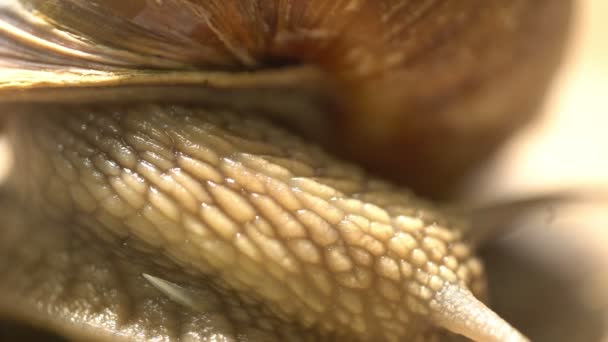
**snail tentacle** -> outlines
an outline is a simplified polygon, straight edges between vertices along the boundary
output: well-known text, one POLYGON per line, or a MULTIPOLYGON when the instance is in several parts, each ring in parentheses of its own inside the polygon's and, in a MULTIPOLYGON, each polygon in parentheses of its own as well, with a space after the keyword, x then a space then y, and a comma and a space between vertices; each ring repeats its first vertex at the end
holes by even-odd
POLYGON ((599 204, 608 202, 608 191, 604 189, 582 189, 570 189, 547 191, 521 196, 517 198, 489 201, 473 204, 463 204, 452 206, 451 210, 471 219, 471 225, 466 227, 463 232, 465 240, 475 249, 480 247, 489 242, 495 241, 501 237, 512 232, 517 227, 514 223, 521 219, 538 212, 547 212, 547 225, 551 222, 551 212, 559 208, 570 205, 599 204))
POLYGON ((203 312, 207 313, 220 311, 220 304, 210 302, 208 298, 203 301, 196 297, 201 295, 196 293, 164 279, 143 273, 142 276, 156 288, 168 297, 175 302, 198 312, 203 312))
POLYGON ((461 334, 475 341, 492 342, 529 342, 529 339, 524 336, 471 294, 468 290, 456 285, 447 285, 436 294, 436 298, 432 305, 436 307, 435 318, 438 324, 456 333, 461 334))

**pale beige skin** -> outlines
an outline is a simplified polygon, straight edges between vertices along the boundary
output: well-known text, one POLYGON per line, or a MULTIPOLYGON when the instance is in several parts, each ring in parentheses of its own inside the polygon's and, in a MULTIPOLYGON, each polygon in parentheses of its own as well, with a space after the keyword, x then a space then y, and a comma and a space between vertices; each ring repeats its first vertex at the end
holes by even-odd
MULTIPOLYGON (((475 257, 474 230, 467 218, 424 201, 402 188, 375 178, 292 133, 303 127, 322 140, 335 132, 323 131, 326 114, 317 108, 330 94, 327 88, 345 86, 317 68, 297 67, 252 73, 194 71, 177 62, 74 39, 18 6, 0 13, 0 33, 26 51, 16 53, 26 62, 7 59, 0 73, 0 89, 8 116, 5 125, 15 149, 16 165, 3 197, 3 232, 0 249, 0 313, 38 325, 76 339, 196 341, 237 340, 249 341, 292 340, 432 341, 458 339, 456 333, 477 341, 528 341, 521 334, 484 305, 485 278, 481 261, 475 257), (24 19, 35 34, 22 30, 12 19, 24 19), (33 57, 44 59, 43 69, 29 63, 33 57), (167 69, 162 72, 141 70, 141 65, 167 69), (130 69, 105 65, 123 61, 130 69), (141 105, 144 101, 163 99, 161 104, 141 105), (196 105, 170 105, 188 100, 196 105)), ((363 78, 406 60, 373 48, 366 52, 354 46, 352 57, 383 55, 378 65, 359 65, 363 78)), ((218 35, 222 44, 247 67, 256 66, 256 60, 227 35, 218 35)), ((484 114, 485 108, 505 102, 497 99, 445 110, 457 117, 471 106, 484 114)), ((386 118, 393 118, 400 106, 395 102, 374 107, 386 118)), ((434 87, 444 91, 462 91, 448 78, 434 87)), ((375 105, 373 99, 356 96, 365 86, 350 93, 363 107, 375 105)), ((389 0, 382 2, 401 15, 403 2, 389 0)), ((355 11, 361 2, 340 2, 341 10, 355 11)), ((508 14, 497 30, 510 38, 508 14)), ((463 49, 462 75, 473 65, 463 49)), ((389 90, 396 80, 380 78, 378 83, 389 90)), ((470 36, 470 49, 488 38, 477 40, 477 31, 470 36)), ((506 65, 501 53, 487 54, 498 58, 494 68, 506 65)), ((457 20, 459 13, 447 6, 441 10, 457 20)), ((475 1, 462 6, 477 17, 475 1)), ((513 85, 510 78, 490 93, 513 85)), ((544 83, 548 74, 543 67, 537 82, 544 83)), ((304 32, 300 38, 316 37, 319 32, 304 32)), ((292 1, 278 2, 290 13, 292 1)), ((503 7, 492 4, 493 14, 500 15, 503 7)), ((295 38, 279 36, 278 44, 295 38)), ((391 100, 391 94, 377 100, 383 103, 391 100)), ((391 48, 397 42, 387 32, 391 48)), ((494 20, 481 21, 494 28, 494 20)), ((479 124, 498 124, 481 119, 479 124)))
POLYGON ((255 340, 288 339, 435 340, 442 336, 440 326, 480 341, 521 341, 525 339, 472 296, 484 294, 483 267, 461 238, 468 222, 449 218, 431 205, 398 188, 366 176, 361 170, 332 158, 317 148, 262 120, 245 119, 231 113, 170 106, 120 106, 107 110, 92 106, 79 115, 69 106, 49 110, 47 117, 23 112, 8 124, 9 131, 15 132, 16 167, 12 182, 30 206, 45 214, 41 222, 9 224, 9 238, 3 240, 6 281, 2 281, 4 309, 16 303, 25 317, 77 335, 116 333, 132 340, 158 338, 169 340, 225 338, 255 340), (24 250, 19 239, 39 237, 24 250))

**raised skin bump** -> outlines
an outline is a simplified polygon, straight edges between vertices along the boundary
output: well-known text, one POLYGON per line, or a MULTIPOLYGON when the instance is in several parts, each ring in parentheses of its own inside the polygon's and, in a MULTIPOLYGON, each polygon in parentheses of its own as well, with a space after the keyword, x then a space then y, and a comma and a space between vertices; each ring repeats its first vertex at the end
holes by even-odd
MULTIPOLYGON (((109 115, 98 107, 90 106, 84 115, 73 114, 74 107, 60 105, 43 117, 25 113, 12 121, 13 132, 30 132, 13 137, 17 147, 15 183, 29 203, 38 205, 55 222, 66 222, 67 234, 88 244, 112 247, 119 259, 126 257, 137 261, 147 274, 179 272, 182 283, 196 287, 201 281, 210 282, 217 291, 235 292, 246 303, 256 303, 249 311, 268 310, 272 313, 258 329, 279 329, 287 323, 317 330, 326 338, 371 340, 430 339, 441 334, 434 326, 439 325, 482 341, 487 336, 487 322, 500 322, 494 314, 471 297, 462 296, 472 292, 484 297, 484 280, 480 264, 460 242, 463 221, 451 220, 435 208, 403 190, 370 178, 358 169, 333 159, 319 149, 270 124, 240 117, 231 113, 176 106, 135 106, 114 108, 109 115), (178 160, 185 158, 199 159, 179 147, 193 143, 205 146, 217 157, 205 159, 221 179, 209 172, 191 173, 179 166, 178 160), (331 186, 338 180, 357 180, 358 188, 351 193, 331 186), (191 191, 179 181, 187 178, 173 176, 182 172, 202 187, 191 191), (241 183, 221 170, 224 163, 231 166, 231 174, 247 175, 252 180, 241 183), (451 315, 454 303, 464 303, 459 312, 474 310, 475 315, 451 315), (125 179, 124 175, 140 181, 116 186, 112 179, 125 179), (89 196, 96 198, 95 209, 80 205, 89 196), (459 320, 475 317, 480 324, 467 325, 459 320), (132 137, 145 134, 146 139, 131 145, 132 137), (135 164, 127 158, 115 157, 123 153, 136 156, 135 164), (147 133, 133 129, 145 122, 147 133), (81 183, 81 192, 65 191, 81 183), (299 150, 300 157, 290 156, 290 150, 299 150), (142 199, 133 201, 133 193, 139 193, 142 199), (274 191, 279 183, 285 187, 279 192, 274 191), (188 201, 195 201, 196 205, 181 206, 188 201), (61 160, 46 157, 59 154, 61 160), (305 245, 289 243, 298 239, 305 245), (306 165, 316 171, 311 176, 306 165), (26 164, 36 160, 35 168, 26 164), (446 291, 455 287, 463 291, 446 291)), ((223 311, 223 319, 231 322, 232 330, 246 329, 251 323, 223 311)), ((184 292, 167 292, 179 304, 190 304, 184 292)))

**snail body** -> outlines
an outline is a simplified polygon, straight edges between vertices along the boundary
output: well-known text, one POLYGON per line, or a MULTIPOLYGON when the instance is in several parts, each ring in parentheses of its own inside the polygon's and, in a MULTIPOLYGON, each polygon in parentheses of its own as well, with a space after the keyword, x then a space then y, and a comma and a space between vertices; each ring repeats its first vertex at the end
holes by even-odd
POLYGON ((12 225, 2 239, 7 254, 41 279, 56 279, 55 286, 36 286, 19 270, 10 271, 2 285, 4 312, 12 294, 19 293, 20 316, 77 337, 122 335, 126 340, 157 337, 169 340, 245 339, 253 341, 311 339, 343 340, 432 341, 452 338, 446 330, 480 341, 524 341, 528 340, 484 305, 485 283, 482 266, 464 232, 471 232, 470 221, 422 200, 403 188, 378 179, 340 159, 370 162, 365 167, 432 196, 444 191, 530 117, 556 63, 562 35, 550 21, 566 22, 569 1, 463 2, 336 1, 171 1, 120 2, 50 1, 12 1, 0 13, 0 40, 14 50, 1 50, 0 93, 8 112, 6 126, 15 147, 15 171, 10 183, 25 205, 41 215, 12 225), (142 288, 139 298, 157 309, 143 309, 126 324, 124 297, 108 298, 99 290, 133 286, 142 288), (42 229, 35 244, 23 251, 15 246, 42 229), (68 280, 52 274, 66 272, 70 266, 83 271, 68 280), (178 309, 187 328, 166 321, 178 309), (315 139, 338 159, 302 139, 315 139), (50 254, 58 258, 42 271, 40 265, 50 254), (161 323, 153 328, 150 310, 161 323), (531 45, 539 41, 546 43, 546 50, 531 45), (110 280, 114 271, 123 280, 110 280), (85 277, 87 267, 98 270, 85 277))

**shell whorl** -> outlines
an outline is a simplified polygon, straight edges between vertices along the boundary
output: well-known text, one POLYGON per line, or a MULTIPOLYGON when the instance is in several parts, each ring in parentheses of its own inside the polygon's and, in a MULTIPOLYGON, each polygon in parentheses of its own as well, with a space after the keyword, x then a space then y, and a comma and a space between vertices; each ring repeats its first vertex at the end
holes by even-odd
MULTIPOLYGON (((354 161, 362 162, 375 172, 429 195, 444 195, 514 131, 532 118, 558 62, 572 1, 495 1, 471 0, 454 2, 439 0, 417 1, 306 0, 240 1, 154 0, 97 2, 54 0, 50 1, 30 0, 3 10, 8 24, 18 28, 25 20, 15 20, 36 13, 34 34, 46 43, 31 40, 3 27, 8 46, 20 41, 22 55, 48 58, 48 64, 80 66, 88 70, 83 75, 76 71, 63 83, 107 86, 131 84, 214 84, 214 80, 249 74, 254 82, 219 84, 219 88, 251 88, 257 77, 250 74, 254 70, 290 70, 288 66, 305 65, 305 70, 289 71, 270 79, 262 77, 253 88, 290 89, 287 93, 304 93, 309 104, 314 96, 314 108, 297 105, 297 116, 328 116, 323 121, 328 128, 303 128, 304 134, 323 142, 326 147, 354 161), (223 75, 210 77, 175 75, 176 70, 222 71, 223 75), (140 68, 159 70, 151 75, 140 68), (159 76, 163 69, 172 75, 159 76), (411 153, 394 153, 399 150, 415 151, 411 153), (98 70, 99 75, 92 75, 91 69, 98 70)), ((173 95, 181 99, 197 97, 173 95)))

